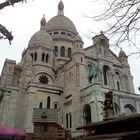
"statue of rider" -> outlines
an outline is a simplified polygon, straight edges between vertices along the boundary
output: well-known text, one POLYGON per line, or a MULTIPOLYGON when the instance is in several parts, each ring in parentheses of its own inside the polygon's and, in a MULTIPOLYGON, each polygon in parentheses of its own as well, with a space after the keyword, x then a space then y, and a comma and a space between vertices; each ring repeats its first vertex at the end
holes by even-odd
POLYGON ((88 69, 89 67, 88 72, 88 77, 87 75, 89 83, 95 82, 96 79, 99 71, 99 67, 97 66, 93 66, 89 65, 88 69))

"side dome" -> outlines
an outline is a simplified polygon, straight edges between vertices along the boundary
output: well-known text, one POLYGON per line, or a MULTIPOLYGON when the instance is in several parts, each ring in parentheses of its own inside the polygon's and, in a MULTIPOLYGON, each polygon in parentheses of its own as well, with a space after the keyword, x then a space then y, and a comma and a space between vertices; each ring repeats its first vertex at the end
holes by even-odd
POLYGON ((28 48, 37 47, 35 46, 40 46, 44 47, 49 48, 52 46, 53 46, 52 38, 50 36, 45 30, 41 30, 37 32, 31 37, 31 38, 28 45, 28 48))
POLYGON ((66 30, 71 32, 75 34, 77 34, 77 31, 75 26, 71 20, 65 16, 63 15, 58 15, 54 17, 47 22, 45 27, 46 29, 46 31, 59 30, 66 30))

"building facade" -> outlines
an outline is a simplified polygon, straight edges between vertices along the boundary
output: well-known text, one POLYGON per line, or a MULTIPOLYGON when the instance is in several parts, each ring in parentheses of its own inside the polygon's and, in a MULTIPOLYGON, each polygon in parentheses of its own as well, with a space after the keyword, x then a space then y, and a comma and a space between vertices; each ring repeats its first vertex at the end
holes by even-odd
POLYGON ((76 137, 82 134, 82 132, 75 129, 82 125, 103 120, 103 104, 105 97, 105 93, 112 90, 115 116, 136 114, 140 112, 140 96, 134 93, 133 79, 127 57, 124 51, 120 50, 119 56, 115 55, 109 48, 109 39, 101 32, 100 34, 93 37, 93 44, 86 48, 83 47, 84 43, 72 21, 64 15, 64 5, 61 0, 58 5, 58 14, 52 18, 47 22, 44 16, 40 23, 40 30, 33 35, 30 40, 27 48, 22 53, 21 61, 17 64, 15 60, 6 59, 1 73, 0 84, 1 88, 5 88, 4 96, 0 103, 0 123, 4 124, 24 130, 27 133, 33 133, 34 130, 32 121, 34 108, 40 108, 57 109, 59 110, 58 117, 58 122, 66 129, 71 131, 72 136, 76 137))

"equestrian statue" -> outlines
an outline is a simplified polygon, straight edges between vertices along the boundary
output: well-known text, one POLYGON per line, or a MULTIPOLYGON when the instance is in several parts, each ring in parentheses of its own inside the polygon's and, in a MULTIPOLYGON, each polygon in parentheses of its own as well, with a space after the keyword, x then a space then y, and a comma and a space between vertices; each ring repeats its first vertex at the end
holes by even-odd
POLYGON ((89 66, 88 73, 88 77, 87 75, 89 83, 91 83, 95 82, 96 79, 99 72, 100 71, 98 66, 89 66))

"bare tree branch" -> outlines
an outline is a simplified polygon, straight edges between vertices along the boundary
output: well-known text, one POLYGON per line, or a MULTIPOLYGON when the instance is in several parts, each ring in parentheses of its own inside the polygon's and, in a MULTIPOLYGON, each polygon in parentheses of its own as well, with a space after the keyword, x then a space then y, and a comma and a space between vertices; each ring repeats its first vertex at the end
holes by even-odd
POLYGON ((0 10, 3 9, 3 8, 11 5, 14 6, 15 3, 22 2, 23 4, 24 1, 27 2, 26 0, 6 0, 6 2, 1 3, 0 6, 0 10))
MULTIPOLYGON (((98 15, 92 17, 90 17, 96 21, 101 21, 105 20, 110 22, 110 20, 112 24, 109 24, 109 25, 105 32, 108 33, 108 37, 112 38, 113 37, 117 34, 116 45, 118 46, 122 43, 126 42, 126 41, 133 46, 138 50, 138 54, 140 51, 140 50, 135 43, 137 42, 137 36, 140 35, 140 0, 105 0, 108 6, 108 8, 102 13, 98 15)), ((134 54, 136 53, 131 53, 134 54)))
MULTIPOLYGON (((13 40, 13 36, 12 36, 12 33, 8 31, 4 26, 0 24, 0 32, 2 35, 0 35, 0 39, 3 39, 4 38, 4 39, 8 39, 9 40, 9 42, 11 44, 11 41, 13 40), (3 36, 5 36, 5 38, 3 36), (2 36, 2 35, 4 35, 2 36)), ((11 5, 14 6, 15 3, 22 2, 23 3, 23 2, 27 2, 26 0, 6 0, 5 2, 2 3, 0 3, 0 10, 6 7, 11 5)))
POLYGON ((11 44, 12 39, 13 41, 13 37, 11 33, 11 32, 8 31, 5 27, 0 24, 0 32, 6 37, 3 39, 8 39, 10 44, 11 44))

